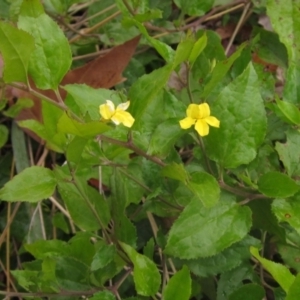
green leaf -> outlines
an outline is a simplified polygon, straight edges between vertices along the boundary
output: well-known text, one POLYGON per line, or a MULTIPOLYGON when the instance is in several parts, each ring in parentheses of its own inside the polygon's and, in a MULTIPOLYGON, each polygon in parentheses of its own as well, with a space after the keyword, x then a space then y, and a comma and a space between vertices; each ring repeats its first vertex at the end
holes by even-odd
POLYGON ((195 259, 183 261, 188 266, 192 273, 196 275, 201 277, 205 277, 214 276, 218 274, 223 273, 239 266, 242 262, 250 259, 251 255, 249 249, 250 246, 254 246, 258 247, 260 245, 260 241, 248 235, 243 240, 232 245, 221 252, 213 256, 209 257, 195 259))
POLYGON ((297 275, 293 283, 290 287, 286 297, 285 300, 298 300, 300 293, 300 274, 297 274, 297 275))
POLYGON ((131 99, 131 106, 129 109, 135 120, 133 127, 137 129, 141 126, 141 122, 146 111, 148 107, 155 97, 162 89, 165 85, 168 80, 172 70, 172 65, 167 65, 162 68, 154 70, 151 74, 144 75, 137 80, 131 87, 129 91, 129 99, 131 99))
POLYGON ((79 110, 79 114, 83 117, 88 113, 91 120, 96 121, 101 119, 99 112, 99 107, 101 104, 105 104, 107 99, 114 101, 115 105, 119 104, 121 100, 118 94, 112 90, 104 89, 95 89, 84 84, 71 84, 63 87, 68 93, 68 95, 66 99, 66 103, 73 112, 77 113, 76 109, 79 110))
POLYGON ((215 1, 213 0, 200 0, 202 1, 196 0, 191 0, 187 1, 183 0, 174 0, 175 4, 182 10, 182 12, 187 14, 191 16, 198 16, 198 17, 203 15, 212 8, 215 1))
POLYGON ((27 0, 22 3, 19 17, 18 26, 32 35, 35 40, 35 50, 31 53, 29 67, 29 72, 37 87, 41 89, 56 89, 71 65, 72 61, 72 56, 68 41, 63 32, 59 27, 56 22, 43 12, 43 7, 39 0, 27 0))
POLYGON ((228 299, 229 300, 256 300, 263 299, 265 295, 265 291, 263 287, 259 285, 252 283, 248 284, 246 284, 241 287, 231 294, 230 295, 228 299))
POLYGON ((110 263, 114 258, 116 252, 116 248, 115 245, 108 245, 104 243, 101 243, 94 256, 93 259, 91 266, 91 271, 94 271, 104 267, 110 263))
POLYGON ((176 142, 180 136, 184 134, 183 130, 180 128, 178 118, 171 118, 166 120, 157 126, 152 135, 150 142, 149 147, 147 152, 151 155, 158 156, 164 158, 168 155, 176 142))
POLYGON ((267 13, 271 21, 272 26, 275 32, 277 32, 279 36, 281 42, 286 46, 288 54, 289 60, 289 67, 288 71, 286 75, 286 84, 284 88, 284 99, 290 102, 297 103, 299 98, 300 92, 300 87, 297 83, 297 79, 300 78, 300 70, 299 63, 300 57, 299 53, 300 49, 300 43, 299 2, 291 0, 270 0, 266 2, 267 13), (283 11, 277 8, 279 7, 284 7, 283 11))
POLYGON ((0 127, 0 148, 2 148, 6 143, 8 139, 8 136, 9 132, 6 126, 1 124, 0 127))
POLYGON ((247 44, 242 44, 238 49, 238 50, 233 53, 228 59, 218 62, 214 68, 212 72, 211 78, 207 84, 205 86, 202 95, 203 98, 207 98, 207 97, 212 91, 215 87, 224 77, 230 69, 233 64, 236 60, 238 58, 239 58, 246 45, 247 44))
POLYGON ((260 256, 258 249, 253 247, 250 247, 250 251, 251 253, 262 265, 273 277, 284 290, 287 293, 289 289, 293 282, 294 282, 295 276, 291 274, 288 268, 283 265, 274 262, 266 259, 260 256))
POLYGON ((50 169, 34 166, 26 169, 17 175, 10 181, 4 185, 4 186, 0 191, 0 199, 11 202, 15 201, 28 202, 37 202, 43 199, 50 197, 53 193, 56 186, 56 180, 53 173, 50 169))
POLYGON ((135 286, 137 293, 144 296, 151 296, 155 295, 159 288, 161 281, 160 274, 154 262, 147 257, 135 251, 133 248, 126 244, 120 242, 121 246, 128 256, 132 262, 134 266, 133 275, 135 286))
POLYGON ((183 62, 188 60, 189 58, 195 42, 195 40, 193 36, 187 35, 186 38, 181 41, 180 42, 178 45, 175 53, 174 62, 173 61, 174 67, 175 67, 182 63, 183 62))
POLYGON ((291 128, 286 132, 286 141, 287 142, 283 143, 276 142, 276 144, 275 148, 287 172, 287 173, 290 177, 295 176, 300 176, 300 132, 295 130, 291 128))
POLYGON ((4 63, 3 78, 6 83, 17 81, 27 83, 27 74, 30 57, 34 49, 34 40, 31 35, 22 30, 20 30, 7 23, 0 22, 0 51, 3 57, 4 63))
POLYGON ((98 292, 94 294, 91 298, 88 299, 90 300, 114 300, 116 299, 114 295, 114 294, 109 291, 100 291, 102 292, 98 292))
POLYGON ((251 213, 249 207, 242 207, 231 201, 221 201, 215 206, 211 208, 206 208, 197 200, 193 200, 184 210, 173 225, 170 231, 165 252, 176 257, 187 259, 191 259, 201 257, 208 257, 216 254, 245 237, 251 226, 251 213))
POLYGON ((75 136, 68 146, 67 150, 66 155, 68 161, 73 162, 77 164, 81 161, 82 157, 83 150, 84 150, 88 141, 87 139, 81 137, 75 136))
POLYGON ((194 63, 198 57, 204 49, 206 47, 207 43, 207 37, 205 33, 195 42, 195 43, 188 58, 188 60, 190 63, 192 67, 194 63))
POLYGON ((80 122, 70 117, 67 113, 63 113, 57 124, 57 128, 60 132, 65 133, 73 134, 77 136, 87 138, 94 137, 98 134, 101 134, 111 129, 111 127, 104 123, 99 121, 93 121, 84 123, 80 123, 80 122))
POLYGON ((208 155, 211 159, 216 161, 226 168, 234 168, 242 164, 247 164, 253 160, 257 153, 257 148, 262 142, 266 132, 266 126, 267 120, 264 106, 259 89, 259 83, 253 66, 250 63, 246 70, 238 77, 226 87, 224 88, 211 107, 212 115, 216 117, 220 120, 220 128, 216 129, 212 128, 210 134, 205 138, 206 150, 208 155))
POLYGON ((269 197, 275 197, 279 198, 281 197, 283 198, 293 196, 300 188, 300 186, 297 185, 295 181, 285 174, 275 171, 271 171, 261 176, 258 181, 258 188, 260 192, 269 197))
POLYGON ((165 288, 163 292, 163 300, 188 300, 190 299, 191 291, 191 285, 192 283, 189 270, 186 266, 182 266, 184 267, 174 275, 170 280, 165 288))
POLYGON ((189 177, 187 172, 182 164, 178 164, 174 162, 162 168, 161 173, 161 175, 166 177, 170 178, 186 183, 189 181, 189 177))
POLYGON ((194 172, 191 179, 187 185, 190 190, 197 196, 205 207, 211 207, 215 205, 218 201, 220 196, 220 189, 217 180, 211 175, 207 173, 203 172, 194 172))
POLYGON ((288 119, 291 124, 299 125, 300 123, 300 114, 299 110, 297 106, 291 103, 277 99, 276 98, 276 102, 278 107, 284 116, 288 119))
POLYGON ((287 266, 296 270, 298 274, 300 271, 300 262, 299 247, 285 244, 278 243, 277 245, 279 254, 280 254, 286 266, 287 266))
POLYGON ((3 113, 4 115, 9 117, 11 118, 15 118, 24 108, 28 108, 32 107, 34 103, 33 100, 26 98, 19 98, 16 103, 11 106, 5 111, 3 113))
POLYGON ((127 26, 131 26, 133 25, 137 27, 147 40, 157 51, 164 59, 167 63, 171 63, 173 61, 175 53, 174 51, 169 45, 162 42, 157 39, 154 38, 149 35, 145 27, 141 23, 134 19, 125 17, 123 20, 123 24, 127 26))
POLYGON ((272 203, 272 210, 273 212, 276 216, 279 222, 285 222, 289 223, 300 235, 300 198, 298 194, 296 197, 292 197, 287 200, 281 199, 275 199, 272 203))

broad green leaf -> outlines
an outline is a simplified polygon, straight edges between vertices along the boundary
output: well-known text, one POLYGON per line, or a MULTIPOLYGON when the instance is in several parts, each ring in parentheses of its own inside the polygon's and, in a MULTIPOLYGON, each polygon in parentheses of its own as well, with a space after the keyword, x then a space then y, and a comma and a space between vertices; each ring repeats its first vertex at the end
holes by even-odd
POLYGON ((205 207, 212 207, 218 202, 220 195, 220 189, 217 180, 211 175, 207 173, 203 172, 194 172, 191 179, 187 185, 189 189, 193 192, 202 203, 205 207))
POLYGON ((300 188, 300 186, 297 185, 295 181, 285 174, 275 171, 271 171, 261 176, 258 181, 258 188, 260 192, 269 197, 279 198, 281 197, 283 198, 293 196, 300 188))
POLYGON ((115 245, 108 245, 104 243, 101 243, 100 247, 97 250, 93 258, 93 260, 91 264, 91 271, 94 271, 104 267, 108 264, 113 260, 116 253, 116 249, 115 245))
POLYGON ((28 202, 37 202, 43 199, 47 198, 52 195, 56 186, 56 180, 53 172, 49 169, 36 166, 32 166, 34 167, 27 168, 23 171, 17 175, 10 181, 4 185, 4 187, 0 191, 0 199, 5 200, 11 202, 17 201, 28 202))
POLYGON ((69 143, 66 153, 67 159, 68 161, 73 162, 77 164, 81 161, 82 157, 82 154, 87 144, 88 140, 84 138, 77 136, 75 136, 73 140, 69 143))
POLYGON ((272 26, 275 32, 277 32, 282 43, 286 46, 288 54, 289 60, 289 67, 288 71, 286 75, 286 84, 284 88, 284 99, 290 102, 297 103, 300 95, 300 87, 297 83, 300 77, 300 69, 299 65, 300 57, 299 50, 300 52, 300 37, 299 0, 277 0, 269 0, 266 4, 267 9, 267 13, 271 21, 272 26), (277 8, 281 8, 282 6, 283 10, 277 8))
POLYGON ((292 275, 288 268, 283 265, 266 259, 260 256, 258 249, 253 247, 250 247, 250 251, 251 253, 262 265, 273 277, 284 290, 286 292, 287 292, 294 281, 295 277, 296 276, 292 275))
POLYGON ((297 274, 297 275, 293 283, 290 287, 286 297, 285 300, 297 300, 299 299, 300 291, 300 274, 297 274))
POLYGON ((100 117, 98 121, 94 121, 83 123, 80 122, 70 117, 67 113, 63 113, 63 114, 59 120, 58 119, 57 127, 60 132, 65 133, 73 134, 80 137, 86 138, 95 137, 97 134, 101 134, 111 129, 112 128, 108 125, 100 121, 100 117))
POLYGON ((59 256, 55 258, 56 262, 56 268, 55 272, 58 285, 61 290, 72 291, 82 291, 90 289, 89 275, 89 267, 75 258, 59 256))
POLYGON ((27 83, 27 74, 30 57, 34 49, 34 40, 31 35, 24 31, 16 28, 9 24, 8 23, 0 22, 0 51, 3 57, 4 63, 3 78, 6 83, 17 81, 27 83))
POLYGON ((277 245, 278 251, 285 264, 291 268, 295 269, 298 272, 296 273, 300 273, 300 264, 299 247, 291 245, 284 244, 280 244, 278 243, 277 245))
POLYGON ((190 35, 187 35, 186 38, 181 41, 180 42, 177 47, 174 58, 174 63, 173 61, 174 67, 175 67, 185 61, 188 61, 189 58, 194 45, 195 41, 194 37, 190 35))
POLYGON ((278 99, 276 99, 276 102, 278 107, 283 114, 289 121, 289 122, 293 124, 298 125, 300 124, 300 113, 298 107, 292 103, 284 101, 282 101, 278 99))
POLYGON ((136 20, 132 18, 124 18, 123 23, 127 26, 131 26, 133 25, 137 27, 147 40, 157 51, 164 59, 167 63, 172 63, 175 53, 173 49, 167 44, 162 42, 157 39, 154 38, 149 35, 145 27, 141 23, 136 20))
POLYGON ((183 130, 180 128, 178 118, 171 118, 166 120, 157 126, 152 135, 150 142, 149 147, 147 152, 151 155, 158 156, 164 158, 169 154, 171 149, 173 148, 175 143, 178 139, 178 138, 184 134, 183 130))
POLYGON ((184 210, 173 225, 170 231, 167 244, 165 251, 168 254, 184 259, 191 259, 201 257, 206 257, 214 255, 220 252, 234 243, 239 241, 245 237, 251 226, 251 213, 249 207, 242 207, 231 201, 224 200, 220 202, 212 208, 206 208, 197 200, 193 200, 184 210))
POLYGON ((11 118, 15 118, 24 108, 28 108, 32 107, 34 103, 33 100, 26 98, 19 98, 16 103, 11 106, 5 111, 3 113, 4 115, 9 117, 11 118))
POLYGON ((1 124, 0 127, 0 148, 2 148, 6 143, 8 139, 8 136, 9 132, 6 126, 1 124))
POLYGON ((288 200, 280 199, 275 199, 272 203, 272 210, 273 212, 276 216, 279 222, 285 222, 289 223, 300 235, 300 198, 298 194, 297 196, 289 198, 288 200))
POLYGON ((293 129, 289 129, 286 133, 286 139, 285 143, 281 143, 277 142, 275 148, 279 156, 279 157, 283 164, 289 176, 300 176, 300 132, 293 129))
POLYGON ((18 23, 19 28, 23 29, 32 35, 35 40, 35 50, 31 53, 29 67, 29 72, 37 87, 41 89, 56 89, 63 78, 71 66, 72 58, 71 52, 68 41, 63 32, 59 27, 56 22, 43 12, 43 7, 39 0, 34 0, 30 1, 24 1, 21 7, 18 23))
POLYGON ((249 249, 250 246, 254 246, 258 247, 260 245, 260 241, 248 235, 242 241, 235 243, 221 252, 213 256, 209 257, 195 259, 183 261, 195 275, 202 277, 214 276, 218 274, 226 272, 235 268, 239 266, 242 262, 250 259, 251 255, 249 249))
POLYGON ((238 50, 231 55, 228 59, 218 62, 214 68, 212 72, 211 78, 207 84, 205 86, 203 92, 201 96, 204 98, 208 98, 206 97, 211 93, 214 88, 224 77, 230 69, 233 64, 240 56, 246 45, 247 44, 242 44, 238 49, 238 50))
POLYGON ((204 139, 206 146, 206 151, 209 157, 219 163, 226 168, 234 168, 242 164, 247 164, 253 160, 257 153, 257 148, 262 142, 266 132, 266 124, 267 122, 265 108, 259 90, 259 83, 253 66, 250 63, 245 71, 225 88, 221 92, 211 107, 212 115, 220 120, 220 128, 212 128, 208 136, 204 139))
POLYGON ((135 119, 135 124, 134 122, 133 128, 139 128, 145 112, 155 97, 162 89, 165 85, 168 80, 172 70, 172 65, 167 65, 162 68, 154 70, 152 73, 144 75, 137 81, 132 85, 129 91, 129 98, 131 101, 131 107, 128 108, 135 119))
POLYGON ((191 288, 192 282, 189 270, 186 266, 182 266, 184 267, 174 275, 170 280, 165 288, 163 292, 163 300, 189 300, 191 295, 191 288))
MULTIPOLYGON (((100 195, 95 198, 89 199, 84 193, 84 195, 78 190, 74 184, 63 180, 58 180, 58 190, 75 224, 81 228, 81 229, 90 231, 94 230, 98 230, 100 227, 98 216, 94 208, 92 208, 101 196, 100 195)), ((90 189, 94 188, 88 187, 90 189)), ((96 194, 98 192, 95 190, 96 194)))
POLYGON ((229 300, 258 300, 263 299, 265 295, 265 291, 263 287, 259 285, 252 283, 248 284, 246 284, 241 287, 231 294, 230 295, 228 299, 229 300))
POLYGON ((26 290, 36 290, 40 281, 40 273, 39 271, 23 270, 12 270, 11 272, 13 276, 17 281, 20 286, 21 286, 26 290))
POLYGON ((136 290, 139 295, 147 296, 151 296, 155 295, 159 288, 161 281, 160 274, 154 262, 147 257, 143 255, 138 253, 138 252, 128 245, 124 243, 119 243, 128 256, 134 265, 133 276, 136 290))
POLYGON ((188 0, 190 1, 182 0, 174 0, 175 4, 185 13, 191 16, 199 16, 203 15, 213 7, 214 1, 215 0, 200 0, 202 1, 196 0, 188 0))
POLYGON ((178 164, 174 162, 170 164, 165 166, 161 171, 161 175, 166 177, 171 178, 176 180, 181 181, 184 183, 188 183, 189 179, 189 176, 187 172, 182 164, 178 164))
POLYGON ((114 91, 106 89, 95 89, 84 84, 71 84, 63 87, 68 93, 68 95, 66 99, 66 103, 71 110, 75 113, 81 114, 79 115, 83 117, 88 113, 91 120, 96 121, 101 119, 99 112, 99 105, 105 104, 107 99, 111 100, 117 106, 121 100, 117 93, 114 91))
POLYGON ((109 291, 100 291, 102 292, 98 292, 94 294, 91 298, 88 299, 92 300, 114 300, 116 299, 113 293, 109 291))

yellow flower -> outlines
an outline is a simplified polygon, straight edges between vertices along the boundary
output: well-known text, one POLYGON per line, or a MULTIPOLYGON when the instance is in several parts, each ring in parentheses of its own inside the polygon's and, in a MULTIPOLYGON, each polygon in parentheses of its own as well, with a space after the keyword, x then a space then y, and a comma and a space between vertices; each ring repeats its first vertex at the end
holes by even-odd
POLYGON ((199 105, 195 104, 190 104, 187 109, 186 111, 187 117, 180 121, 180 127, 183 129, 187 129, 191 127, 193 125, 195 125, 195 129, 199 134, 200 136, 204 136, 208 135, 209 131, 209 125, 215 127, 219 128, 220 122, 216 117, 210 116, 210 108, 208 104, 204 103, 199 105))
POLYGON ((103 104, 99 106, 99 112, 103 119, 108 120, 110 120, 117 125, 121 123, 125 126, 131 128, 135 120, 134 119, 130 113, 125 111, 129 107, 130 103, 130 101, 128 101, 124 103, 119 104, 116 109, 114 103, 110 100, 106 100, 106 104, 103 104))

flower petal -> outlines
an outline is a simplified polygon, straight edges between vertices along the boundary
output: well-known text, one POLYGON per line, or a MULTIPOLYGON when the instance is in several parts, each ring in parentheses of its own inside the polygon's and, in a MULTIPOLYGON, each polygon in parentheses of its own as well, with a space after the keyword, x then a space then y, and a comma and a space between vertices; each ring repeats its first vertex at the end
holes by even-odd
POLYGON ((212 116, 208 116, 210 117, 207 117, 203 120, 205 121, 211 126, 219 128, 220 126, 220 121, 216 118, 212 116))
POLYGON ((197 119, 200 117, 199 106, 200 105, 194 104, 190 104, 187 109, 186 112, 188 118, 197 119))
POLYGON ((180 123, 180 127, 183 129, 187 129, 191 127, 191 126, 195 124, 196 120, 197 119, 193 119, 189 117, 185 118, 178 123, 180 123))
POLYGON ((119 110, 123 111, 127 110, 130 104, 130 101, 126 101, 128 102, 122 103, 118 105, 116 110, 119 111, 119 110))
POLYGON ((131 128, 135 120, 130 113, 122 110, 118 110, 112 117, 111 120, 117 125, 119 125, 121 123, 125 126, 131 128))
POLYGON ((102 117, 107 120, 111 119, 111 118, 114 113, 115 107, 113 102, 109 100, 106 100, 106 104, 103 104, 99 106, 99 112, 102 117))
POLYGON ((204 104, 200 104, 199 107, 199 119, 202 119, 207 117, 210 116, 210 108, 208 104, 206 103, 202 103, 204 104))
POLYGON ((198 133, 200 136, 204 136, 208 135, 209 131, 209 127, 205 120, 200 120, 202 119, 198 120, 197 121, 195 125, 195 129, 198 133))

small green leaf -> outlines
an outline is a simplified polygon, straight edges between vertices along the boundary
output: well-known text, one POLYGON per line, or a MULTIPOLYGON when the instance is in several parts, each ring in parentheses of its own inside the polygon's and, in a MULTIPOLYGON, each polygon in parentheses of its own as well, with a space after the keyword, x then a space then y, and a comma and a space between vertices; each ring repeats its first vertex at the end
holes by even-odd
POLYGON ((98 134, 101 134, 111 129, 111 127, 104 123, 99 121, 93 121, 84 123, 80 123, 80 122, 70 117, 69 117, 67 113, 64 113, 59 120, 57 124, 57 128, 60 132, 65 133, 73 134, 77 136, 87 138, 94 137, 98 134))
POLYGON ((36 166, 32 166, 34 167, 27 168, 23 171, 17 175, 10 181, 4 185, 4 186, 0 191, 0 199, 11 202, 15 201, 30 202, 37 202, 43 199, 47 198, 52 195, 56 186, 56 180, 53 172, 49 169, 36 166))
POLYGON ((252 64, 249 64, 245 71, 227 86, 221 92, 211 107, 212 115, 220 120, 220 128, 212 128, 208 136, 204 139, 208 156, 219 163, 224 167, 229 168, 235 168, 242 164, 247 164, 255 158, 258 146, 262 143, 266 132, 267 119, 263 101, 260 94, 258 78, 252 64))
POLYGON ((220 189, 217 180, 211 175, 207 173, 203 172, 196 172, 192 174, 192 178, 188 183, 187 185, 190 190, 198 197, 205 207, 211 207, 215 205, 218 201, 220 196, 220 189))
POLYGON ((299 110, 297 106, 289 102, 278 100, 280 99, 276 99, 277 106, 284 115, 292 124, 299 125, 300 123, 300 114, 299 110))
POLYGON ((77 164, 81 161, 82 157, 83 150, 84 150, 88 141, 87 139, 77 136, 75 136, 68 146, 66 153, 67 159, 68 161, 73 162, 77 164))
POLYGON ((137 293, 144 296, 150 296, 155 295, 159 288, 161 281, 160 274, 154 262, 147 257, 135 251, 133 248, 126 244, 120 242, 121 246, 128 256, 132 262, 134 266, 133 275, 135 285, 137 293))
POLYGON ((189 35, 179 43, 176 50, 173 65, 174 63, 174 68, 183 62, 188 60, 189 58, 195 42, 195 39, 193 38, 194 37, 189 35))
POLYGON ((166 177, 171 178, 176 180, 181 181, 184 183, 186 183, 189 181, 189 177, 187 172, 182 164, 178 164, 174 162, 164 167, 163 168, 161 171, 161 175, 166 177))
POLYGON ((2 148, 6 143, 8 139, 8 136, 9 132, 6 126, 1 124, 0 125, 0 148, 2 148))
POLYGON ((246 284, 242 286, 234 292, 229 296, 228 300, 254 300, 263 299, 265 295, 265 292, 263 287, 259 285, 252 283, 248 284, 246 284))
POLYGON ((39 0, 27 0, 22 3, 19 17, 18 26, 32 35, 35 40, 36 49, 32 52, 30 57, 29 72, 38 88, 43 89, 56 89, 71 65, 72 61, 72 56, 68 41, 63 32, 59 27, 56 22, 43 12, 43 7, 39 0))
POLYGON ((31 35, 22 30, 20 30, 7 23, 0 22, 0 51, 3 57, 4 63, 3 78, 6 83, 17 81, 27 83, 27 73, 30 57, 34 49, 34 40, 31 35))
POLYGON ((90 300, 114 300, 116 299, 114 295, 114 294, 109 291, 100 291, 102 292, 98 292, 94 294, 91 298, 88 299, 90 300))
POLYGON ((283 143, 276 142, 275 148, 287 172, 287 173, 290 177, 295 176, 300 176, 300 132, 294 129, 290 128, 286 133, 286 141, 287 142, 283 143))
POLYGON ((196 0, 188 0, 190 1, 182 0, 174 0, 175 4, 185 13, 191 16, 201 16, 211 9, 212 8, 215 1, 213 0, 200 0, 202 1, 196 0))
POLYGON ((163 300, 186 300, 190 299, 191 291, 191 285, 192 283, 189 270, 186 266, 182 266, 184 267, 174 275, 170 280, 165 288, 163 292, 163 300))
POLYGON ((206 208, 197 200, 193 200, 184 210, 173 225, 170 231, 165 252, 176 257, 187 259, 212 256, 220 252, 234 243, 245 237, 251 226, 251 213, 249 207, 242 207, 231 201, 221 201, 212 208, 206 208))
POLYGON ((106 266, 107 265, 113 260, 116 252, 116 248, 115 245, 108 245, 104 243, 103 242, 97 250, 93 258, 93 260, 91 264, 91 271, 95 271, 106 266))
POLYGON ((295 181, 285 174, 275 171, 271 171, 261 176, 258 181, 258 188, 260 192, 269 197, 279 198, 281 197, 283 198, 293 196, 300 188, 300 186, 297 185, 295 181))
POLYGON ((207 43, 207 37, 205 33, 204 33, 194 44, 190 54, 188 60, 190 63, 192 67, 194 63, 198 57, 204 49, 206 47, 207 43))
POLYGON ((5 111, 2 113, 6 116, 11 118, 15 118, 24 108, 28 108, 32 107, 34 103, 33 100, 26 98, 19 98, 16 103, 11 106, 5 111))
POLYGON ((290 287, 286 297, 285 300, 297 300, 299 299, 300 291, 300 274, 298 273, 293 283, 290 287))
POLYGON ((275 199, 272 203, 272 210, 273 212, 276 216, 280 223, 281 222, 285 222, 289 223, 300 235, 300 201, 299 203, 300 198, 298 194, 297 196, 289 198, 288 200, 282 199, 275 199))
POLYGON ((253 247, 250 247, 250 251, 251 253, 262 265, 273 277, 283 289, 287 292, 294 281, 295 277, 296 276, 292 275, 288 268, 283 265, 274 262, 266 259, 260 256, 258 249, 253 247))
POLYGON ((171 118, 166 120, 157 126, 152 135, 149 146, 148 150, 148 154, 158 156, 163 158, 167 156, 170 152, 178 138, 184 134, 183 130, 180 128, 178 118, 171 118))
POLYGON ((152 73, 144 75, 137 80, 131 87, 129 91, 129 99, 131 99, 131 106, 129 109, 131 113, 135 119, 134 128, 138 128, 141 126, 141 122, 146 111, 149 106, 155 97, 162 89, 165 85, 168 80, 172 70, 172 65, 167 65, 159 69, 154 70, 152 73))

